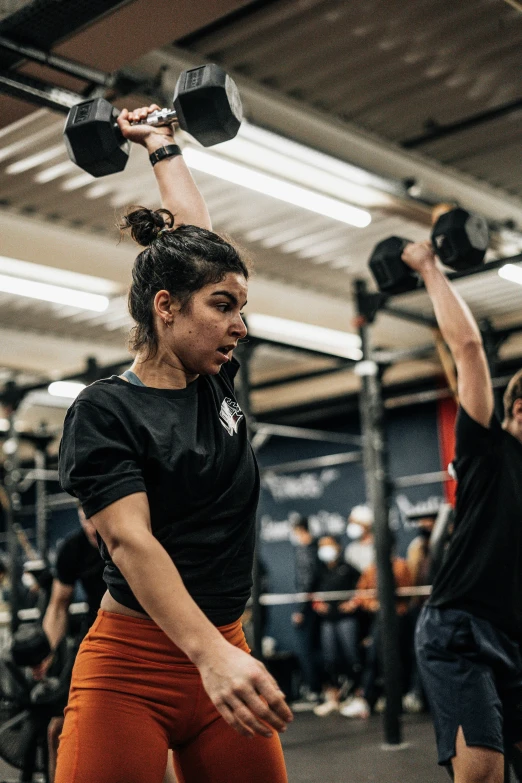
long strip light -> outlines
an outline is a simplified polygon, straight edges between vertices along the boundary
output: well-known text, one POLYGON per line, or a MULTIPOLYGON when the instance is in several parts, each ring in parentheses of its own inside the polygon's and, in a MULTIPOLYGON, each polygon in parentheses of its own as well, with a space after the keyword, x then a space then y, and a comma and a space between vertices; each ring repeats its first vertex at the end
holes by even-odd
POLYGON ((0 273, 0 291, 6 293, 54 303, 97 312, 103 312, 108 308, 109 302, 108 297, 83 291, 11 276, 0 273))
POLYGON ((67 160, 56 164, 39 172, 35 176, 35 181, 41 184, 44 184, 72 172, 77 172, 77 168, 72 161, 67 160))
POLYGON ((78 395, 86 386, 79 382, 56 381, 51 383, 48 388, 48 392, 53 396, 66 398, 75 399, 78 395))
POLYGON ((366 227, 371 221, 371 214, 367 211, 353 206, 342 201, 292 183, 270 174, 266 174, 246 166, 204 151, 190 147, 184 149, 184 157, 189 167, 277 199, 356 227, 366 227))
POLYGON ((331 155, 319 151, 301 143, 243 121, 237 136, 233 139, 216 146, 214 150, 237 161, 302 185, 314 191, 319 191, 360 207, 385 205, 389 203, 390 183, 383 178, 331 155))
POLYGON ((251 313, 247 316, 248 330, 253 337, 276 341, 291 346, 307 349, 358 361, 362 359, 361 342, 358 335, 281 318, 262 314, 251 313))
POLYGON ((522 285, 522 267, 518 266, 514 264, 506 264, 498 270, 499 276, 509 281, 522 285))
POLYGON ((9 165, 6 169, 6 173, 12 175, 22 173, 38 166, 62 155, 63 155, 63 143, 50 147, 38 153, 29 156, 9 165))

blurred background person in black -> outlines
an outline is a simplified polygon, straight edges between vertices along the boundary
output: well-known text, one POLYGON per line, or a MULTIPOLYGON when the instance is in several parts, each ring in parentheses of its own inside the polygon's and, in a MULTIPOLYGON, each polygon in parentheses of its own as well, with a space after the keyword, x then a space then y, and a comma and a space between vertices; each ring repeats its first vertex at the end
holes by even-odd
MULTIPOLYGON (((317 615, 313 612, 310 600, 295 605, 292 615, 292 622, 298 634, 298 647, 296 651, 301 670, 302 682, 301 692, 304 706, 318 701, 321 687, 320 669, 317 652, 317 644, 318 628, 317 615)), ((307 517, 298 516, 293 520, 290 540, 294 546, 295 566, 295 588, 298 593, 310 593, 315 583, 318 568, 317 553, 317 545, 310 532, 307 517)), ((295 710, 295 701, 293 705, 295 710)))
MULTIPOLYGON (((322 717, 339 710, 340 700, 340 677, 343 673, 353 680, 357 675, 359 664, 358 648, 359 644, 359 626, 356 609, 351 600, 329 601, 319 599, 313 601, 312 606, 320 621, 320 632, 321 650, 324 668, 324 702, 313 709, 315 714, 322 717)), ((351 565, 342 561, 342 548, 337 539, 331 536, 324 536, 318 540, 318 554, 319 566, 314 587, 315 592, 345 591, 354 589, 360 576, 359 571, 351 565)))

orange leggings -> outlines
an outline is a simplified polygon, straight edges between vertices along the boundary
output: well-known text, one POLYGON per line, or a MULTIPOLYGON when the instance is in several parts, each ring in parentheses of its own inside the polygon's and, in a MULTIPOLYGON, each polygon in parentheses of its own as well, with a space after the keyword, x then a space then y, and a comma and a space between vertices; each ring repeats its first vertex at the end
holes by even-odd
MULTIPOLYGON (((258 736, 251 738, 241 736, 223 720, 205 692, 197 669, 153 621, 101 611, 82 644, 75 663, 63 731, 60 738, 55 783, 161 783, 166 768, 168 747, 172 748, 177 779, 182 783, 288 783, 278 732, 269 739, 258 736)), ((219 629, 228 641, 241 649, 248 651, 241 624, 237 621, 219 629)))

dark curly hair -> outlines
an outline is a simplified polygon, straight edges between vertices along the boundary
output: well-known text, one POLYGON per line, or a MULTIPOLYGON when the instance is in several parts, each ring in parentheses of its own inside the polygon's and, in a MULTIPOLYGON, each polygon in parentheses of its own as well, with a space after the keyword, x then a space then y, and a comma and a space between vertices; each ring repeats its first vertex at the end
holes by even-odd
POLYGON ((248 280, 249 274, 249 263, 242 258, 239 252, 231 243, 212 231, 192 225, 183 225, 174 230, 174 216, 166 209, 152 210, 142 207, 137 207, 124 216, 119 226, 121 230, 130 229, 132 238, 146 248, 136 258, 132 272, 132 281, 128 298, 129 313, 136 323, 131 333, 129 344, 132 351, 147 350, 147 358, 153 357, 157 351, 158 341, 154 325, 153 300, 158 291, 165 289, 180 302, 182 311, 186 310, 194 293, 209 284, 220 282, 230 272, 241 274, 248 280))

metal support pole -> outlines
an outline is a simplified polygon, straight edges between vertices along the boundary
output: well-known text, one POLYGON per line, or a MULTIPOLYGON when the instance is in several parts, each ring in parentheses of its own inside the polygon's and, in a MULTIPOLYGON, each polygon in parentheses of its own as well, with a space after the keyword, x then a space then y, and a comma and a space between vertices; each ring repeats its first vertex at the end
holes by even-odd
POLYGON ((402 739, 401 712, 401 669, 398 626, 395 603, 395 585, 392 563, 392 538, 388 523, 389 515, 391 484, 388 471, 386 442, 384 428, 384 407, 382 398, 381 369, 371 358, 368 310, 365 306, 367 294, 366 282, 356 281, 356 300, 358 309, 363 358, 355 369, 361 378, 360 410, 363 441, 363 457, 367 495, 373 509, 379 606, 379 620, 381 624, 381 645, 386 703, 384 718, 385 742, 390 745, 400 744, 402 739))
MULTIPOLYGON (((264 634, 263 611, 260 601, 260 597, 262 593, 262 569, 259 558, 260 536, 260 521, 258 515, 256 521, 256 533, 254 557, 252 576, 252 611, 253 633, 253 655, 260 660, 262 656, 262 639, 264 634)), ((250 392, 251 388, 250 371, 250 363, 256 346, 251 343, 241 343, 236 351, 241 366, 236 395, 241 408, 245 416, 249 441, 254 433, 254 418, 252 413, 250 392)))
POLYGON ((36 448, 34 457, 35 463, 35 467, 38 472, 39 477, 36 481, 35 485, 36 537, 36 548, 41 558, 46 558, 47 554, 47 499, 46 480, 42 478, 46 465, 46 455, 44 450, 36 448))
POLYGON ((112 75, 70 59, 62 57, 52 52, 47 52, 32 46, 19 43, 7 38, 4 36, 0 36, 0 48, 9 51, 18 55, 22 58, 37 62, 50 68, 104 87, 111 87, 115 79, 112 75))
POLYGON ((4 444, 5 459, 4 464, 4 484, 7 503, 4 508, 6 523, 8 563, 8 568, 10 583, 10 607, 11 611, 10 628, 13 635, 16 631, 19 624, 18 612, 21 607, 21 598, 20 591, 22 572, 19 541, 15 531, 16 512, 20 507, 20 497, 16 487, 18 472, 17 468, 18 458, 17 454, 19 445, 14 424, 15 415, 13 410, 9 415, 10 426, 7 440, 4 444))

